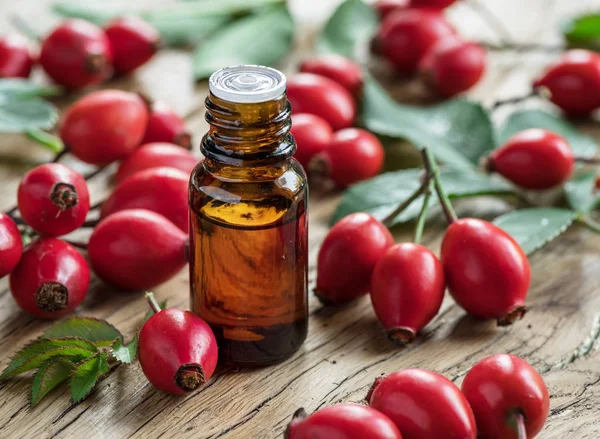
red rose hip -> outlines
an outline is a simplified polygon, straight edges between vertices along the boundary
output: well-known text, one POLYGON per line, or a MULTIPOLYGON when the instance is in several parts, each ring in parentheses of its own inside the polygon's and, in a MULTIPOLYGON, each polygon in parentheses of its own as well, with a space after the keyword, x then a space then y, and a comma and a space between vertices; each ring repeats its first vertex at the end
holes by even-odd
POLYGON ((355 404, 339 404, 321 409, 307 417, 305 409, 299 409, 288 426, 284 438, 289 439, 355 439, 359 438, 370 439, 402 439, 402 435, 392 421, 383 414, 371 408, 355 404))
POLYGON ((292 122, 291 133, 296 142, 297 148, 294 157, 301 163, 303 167, 308 168, 310 161, 314 156, 328 147, 331 142, 333 135, 333 131, 331 127, 325 120, 318 116, 306 113, 300 113, 291 115, 292 122))
POLYGON ((318 254, 317 277, 315 293, 323 302, 335 304, 347 302, 367 293, 374 267, 384 254, 386 250, 394 244, 394 238, 386 227, 380 222, 369 214, 360 212, 348 215, 334 225, 325 238, 318 254))
POLYGON ((103 204, 101 210, 101 218, 105 218, 119 211, 130 209, 144 209, 159 213, 172 222, 183 231, 187 233, 189 225, 188 190, 190 175, 177 169, 164 167, 156 167, 137 172, 118 185, 110 196, 103 204))
POLYGON ((158 49, 160 40, 160 36, 157 30, 147 22, 140 18, 135 16, 131 17, 118 18, 112 21, 106 26, 104 30, 113 50, 113 62, 116 73, 121 74, 128 74, 144 64, 151 59, 158 49))
POLYGON ((600 107, 600 55, 591 51, 578 49, 567 51, 533 83, 534 88, 546 88, 549 92, 551 101, 566 113, 573 116, 587 116, 596 109, 600 107))
POLYGON ((462 391, 472 407, 475 417, 479 434, 482 439, 520 439, 517 428, 518 423, 522 423, 527 434, 522 439, 532 439, 541 431, 549 413, 549 396, 547 388, 542 378, 537 371, 521 358, 508 354, 499 354, 485 358, 475 365, 467 374, 462 385, 462 391))
POLYGON ((160 284, 168 280, 184 267, 187 262, 186 248, 187 235, 162 215, 143 209, 131 209, 115 213, 98 224, 91 235, 88 245, 88 254, 91 266, 98 276, 113 286, 125 290, 144 290, 160 284))
POLYGON ((191 135, 187 130, 184 120, 167 105, 161 102, 154 102, 151 106, 149 118, 145 133, 142 140, 142 144, 157 142, 167 142, 175 144, 187 149, 191 149, 192 145, 192 139, 191 135))
POLYGON ((28 44, 26 40, 18 35, 10 35, 0 39, 0 78, 28 78, 35 61, 28 44))
POLYGON ((392 420, 400 431, 404 439, 476 439, 477 433, 473 413, 466 399, 459 389, 450 381, 437 373, 421 369, 404 369, 376 379, 367 397, 370 407, 381 412, 392 420))
POLYGON ((455 38, 447 38, 437 42, 429 51, 421 61, 420 67, 422 71, 431 82, 438 94, 445 98, 449 98, 466 91, 478 83, 485 71, 486 63, 486 52, 479 44, 455 38))
POLYGON ((132 175, 140 171, 147 169, 161 167, 175 168, 189 175, 199 160, 188 151, 175 144, 167 143, 158 142, 146 144, 137 149, 120 164, 115 177, 116 184, 119 184, 132 175))
POLYGON ((400 243, 389 248, 375 266, 371 280, 370 296, 376 315, 387 331, 390 339, 402 343, 408 343, 412 341, 418 332, 430 322, 438 312, 443 300, 445 288, 444 274, 442 264, 430 250, 420 245, 411 243, 400 243))
POLYGON ((22 241, 18 227, 12 219, 7 215, 3 213, 0 213, 0 278, 4 277, 14 269, 18 263, 21 257, 23 249, 22 241))
POLYGON ((442 39, 450 37, 456 32, 439 11, 424 9, 395 10, 383 21, 375 39, 375 49, 391 62, 397 71, 404 74, 412 74, 416 72, 419 62, 433 45, 442 39))
POLYGON ((351 94, 342 86, 329 78, 309 73, 300 73, 289 78, 287 82, 287 97, 290 103, 294 114, 301 113, 307 113, 314 114, 326 120, 333 129, 336 130, 352 126, 356 117, 356 104, 351 94))
POLYGON ((109 41, 102 29, 87 21, 78 19, 71 19, 64 22, 55 29, 44 39, 42 43, 39 61, 46 73, 58 84, 70 89, 77 89, 87 86, 101 83, 108 79, 112 73, 112 52, 109 41))
POLYGON ((105 165, 117 160, 123 159, 139 146, 144 134, 148 121, 148 111, 146 103, 139 95, 119 90, 103 90, 88 94, 74 103, 63 116, 60 127, 60 137, 72 153, 79 159, 90 164, 105 165))
POLYGON ((90 276, 88 265, 82 255, 72 246, 56 238, 39 238, 26 248, 19 263, 10 275, 10 287, 12 295, 21 309, 39 318, 53 319, 61 317, 73 311, 85 298, 89 284, 90 276))
POLYGON ((306 60, 301 64, 300 69, 301 72, 314 74, 329 78, 342 86, 355 96, 359 95, 363 84, 363 74, 360 66, 350 59, 340 55, 334 54, 326 55, 313 57, 306 60))
POLYGON ((373 4, 380 18, 383 19, 395 10, 408 8, 411 0, 379 0, 373 4))
POLYGON ((452 223, 448 228, 442 241, 441 258, 449 290, 456 302, 470 314, 476 317, 486 319, 496 319, 499 325, 508 325, 524 315, 526 308, 524 304, 530 282, 530 265, 527 257, 517 242, 503 230, 489 222, 472 218, 463 218, 452 223))
POLYGON ((154 303, 153 308, 155 312, 142 327, 139 335, 138 354, 141 367, 146 377, 154 387, 164 392, 178 395, 188 393, 198 389, 206 383, 213 374, 217 364, 218 356, 217 344, 213 332, 206 322, 189 311, 173 308, 162 310, 154 303))
POLYGON ((547 189, 563 183, 568 179, 572 172, 575 164, 575 157, 569 144, 565 138, 548 130, 534 128, 519 132, 513 136, 503 145, 491 153, 487 162, 488 171, 498 173, 517 185, 527 189, 547 189))
POLYGON ((59 236, 64 235, 80 227, 84 222, 90 206, 88 187, 82 175, 59 163, 48 163, 39 166, 27 172, 21 181, 18 190, 18 207, 22 217, 28 225, 41 234, 51 236, 59 236))
POLYGON ((320 153, 315 156, 309 170, 316 171, 327 176, 339 186, 344 187, 376 176, 380 171, 383 165, 385 153, 382 144, 376 136, 368 131, 358 128, 348 128, 335 132, 329 146, 320 153))

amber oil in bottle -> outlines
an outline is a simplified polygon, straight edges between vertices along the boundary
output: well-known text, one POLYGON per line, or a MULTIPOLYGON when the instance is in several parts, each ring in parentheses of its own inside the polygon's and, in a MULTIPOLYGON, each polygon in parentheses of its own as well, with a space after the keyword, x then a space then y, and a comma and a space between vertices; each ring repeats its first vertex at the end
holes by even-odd
POLYGON ((190 216, 190 269, 191 309, 212 327, 218 339, 220 362, 240 366, 259 366, 279 362, 290 356, 301 346, 307 335, 307 181, 302 167, 292 157, 296 144, 290 134, 290 106, 285 96, 285 76, 276 70, 258 66, 238 66, 217 71, 209 80, 210 94, 206 101, 206 119, 211 127, 202 140, 201 149, 205 158, 192 173, 189 192, 190 216))

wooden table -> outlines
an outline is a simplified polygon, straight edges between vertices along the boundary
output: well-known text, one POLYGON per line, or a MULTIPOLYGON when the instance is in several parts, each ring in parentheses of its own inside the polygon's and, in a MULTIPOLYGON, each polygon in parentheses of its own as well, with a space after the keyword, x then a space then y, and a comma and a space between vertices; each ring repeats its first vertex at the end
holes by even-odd
MULTIPOLYGON (((494 322, 479 322, 470 318, 447 297, 441 312, 412 346, 402 349, 387 341, 366 297, 340 309, 324 308, 310 295, 310 333, 304 347, 287 362, 264 369, 233 371, 220 369, 202 391, 186 397, 172 397, 155 390, 144 377, 138 364, 119 367, 100 383, 87 401, 71 406, 66 386, 50 394, 34 409, 29 408, 30 377, 23 377, 0 385, 0 438, 52 437, 127 438, 189 437, 200 438, 279 438, 292 414, 301 405, 309 412, 340 401, 362 401, 375 376, 411 366, 432 369, 460 383, 467 370, 482 357, 495 353, 509 352, 525 358, 542 372, 551 392, 551 413, 541 438, 600 438, 600 353, 597 349, 600 332, 600 298, 598 280, 600 269, 600 237, 577 226, 531 257, 533 276, 528 302, 532 309, 525 320, 507 328, 497 328, 494 322), (565 368, 552 366, 567 358, 565 368)), ((111 82, 110 87, 141 91, 171 104, 186 116, 195 136, 195 145, 207 128, 202 115, 206 84, 193 84, 190 55, 183 51, 164 51, 131 78, 111 82)), ((517 41, 560 42, 556 26, 562 18, 587 9, 600 10, 600 1, 568 0, 485 0, 488 5, 505 24, 517 41)), ((488 74, 471 95, 486 102, 527 92, 530 78, 551 59, 552 55, 527 55, 493 54, 488 74)), ((94 279, 88 297, 76 313, 106 319, 131 338, 148 308, 142 296, 115 291, 94 279)), ((17 183, 25 170, 50 158, 49 154, 19 135, 3 135, 0 139, 0 206, 4 211, 15 203, 17 183)), ((0 280, 0 364, 4 368, 10 354, 47 328, 51 323, 36 320, 19 310, 9 292, 7 279, 0 280)), ((307 54, 317 28, 336 4, 337 0, 298 0, 290 2, 299 24, 295 55, 291 56, 286 71, 293 72, 294 61, 307 54)), ((310 205, 310 282, 314 285, 316 256, 329 219, 340 197, 337 193, 322 195, 313 193, 310 205)), ((0 5, 0 30, 8 32, 8 15, 17 12, 35 28, 45 32, 57 19, 48 13, 48 0, 4 1, 0 5)), ((467 5, 455 5, 449 15, 462 33, 476 39, 493 41, 496 35, 467 5)), ((175 307, 188 307, 188 269, 154 291, 159 299, 175 307)), ((109 185, 110 170, 91 182, 92 203, 102 199, 109 185)), ((437 251, 443 229, 440 221, 430 224, 424 242, 437 251)), ((422 94, 416 87, 403 84, 401 95, 413 101, 422 94)), ((396 230, 397 240, 407 239, 411 230, 396 230)), ((65 161, 81 170, 90 169, 72 160, 65 161)), ((57 102, 63 107, 74 97, 57 102)))

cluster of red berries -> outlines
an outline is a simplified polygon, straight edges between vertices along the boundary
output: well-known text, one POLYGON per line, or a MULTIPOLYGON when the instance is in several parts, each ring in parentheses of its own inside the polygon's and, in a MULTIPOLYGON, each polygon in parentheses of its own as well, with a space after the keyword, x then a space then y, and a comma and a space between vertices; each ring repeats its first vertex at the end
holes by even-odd
POLYGON ((325 303, 337 304, 346 302, 369 292, 375 312, 391 339, 403 343, 408 343, 433 319, 440 309, 446 287, 456 302, 470 314, 478 318, 497 320, 500 325, 510 324, 526 312, 524 304, 530 282, 530 266, 527 256, 512 237, 492 223, 472 218, 459 219, 450 224, 443 239, 441 251, 441 261, 427 248, 419 244, 407 243, 394 244, 393 236, 382 223, 370 215, 362 212, 348 215, 332 227, 322 245, 318 257, 316 294, 325 303))
POLYGON ((148 23, 138 17, 129 17, 115 19, 103 29, 85 20, 75 19, 64 21, 41 41, 41 46, 38 58, 31 50, 27 41, 17 36, 11 36, 0 39, 0 77, 28 77, 34 65, 39 63, 48 76, 56 83, 70 90, 76 90, 87 86, 101 84, 115 75, 126 75, 149 61, 159 48, 160 37, 158 31, 148 23))
POLYGON ((468 372, 462 384, 462 391, 451 381, 437 373, 422 369, 404 369, 376 379, 367 396, 368 406, 353 404, 339 404, 322 409, 307 417, 303 409, 296 412, 286 431, 285 439, 328 439, 334 437, 340 439, 362 438, 379 439, 520 439, 533 438, 541 431, 549 412, 549 394, 543 379, 534 368, 521 358, 507 354, 498 354, 483 359, 468 372))
POLYGON ((290 77, 287 82, 287 97, 291 104, 293 113, 291 132, 297 142, 297 151, 294 157, 310 172, 328 176, 337 185, 343 187, 373 177, 379 173, 384 161, 384 149, 377 137, 364 129, 353 128, 357 114, 357 105, 356 100, 362 90, 363 76, 361 68, 351 60, 339 55, 327 55, 308 59, 300 67, 300 73, 290 77))
POLYGON ((380 0, 375 5, 381 19, 381 24, 372 44, 374 52, 381 55, 389 61, 398 73, 408 77, 419 72, 441 97, 449 98, 472 88, 483 76, 486 66, 486 52, 479 44, 460 38, 453 27, 442 14, 442 10, 455 2, 455 0, 380 0))
MULTIPOLYGON (((104 90, 89 94, 73 104, 65 113, 61 122, 60 135, 70 153, 85 162, 100 165, 121 161, 116 176, 117 187, 101 206, 100 222, 94 229, 87 245, 87 252, 91 266, 101 279, 120 289, 133 290, 147 289, 168 280, 187 263, 187 236, 188 220, 187 193, 189 174, 198 161, 189 151, 165 140, 172 140, 184 132, 184 123, 178 116, 161 106, 150 107, 137 94, 114 90, 104 90)), ((82 175, 60 163, 47 163, 26 172, 18 188, 18 218, 39 236, 24 250, 18 227, 8 214, 0 214, 0 277, 10 273, 10 287, 16 301, 22 309, 38 317, 56 318, 70 312, 81 303, 87 291, 90 276, 87 262, 71 244, 56 237, 65 235, 83 226, 90 209, 90 198, 86 181, 82 175)))

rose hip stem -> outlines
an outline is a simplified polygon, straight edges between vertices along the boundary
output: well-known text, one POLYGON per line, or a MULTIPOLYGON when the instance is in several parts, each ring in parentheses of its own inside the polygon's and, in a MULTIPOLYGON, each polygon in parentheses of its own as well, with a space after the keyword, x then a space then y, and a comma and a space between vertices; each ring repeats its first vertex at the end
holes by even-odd
POLYGON ((434 186, 447 221, 450 224, 457 220, 457 216, 447 195, 443 187, 441 180, 438 166, 432 154, 427 148, 423 148, 421 152, 426 172, 429 178, 433 180, 434 186))
POLYGON ((477 42, 483 47, 488 50, 495 51, 514 51, 518 53, 529 52, 556 53, 561 53, 568 49, 563 45, 553 45, 537 43, 511 43, 505 42, 501 44, 496 44, 488 42, 477 42))
POLYGON ((434 183, 430 178, 424 193, 424 198, 422 207, 417 220, 417 224, 416 224, 413 242, 416 244, 420 244, 422 237, 423 232, 426 221, 431 195, 434 189, 434 183))
POLYGON ((533 89, 532 91, 525 95, 512 97, 510 98, 498 100, 491 104, 489 108, 493 111, 503 106, 508 105, 520 103, 535 97, 539 97, 541 95, 540 90, 533 89))
POLYGON ((525 425, 525 421, 524 417, 522 413, 516 413, 515 416, 515 421, 517 426, 518 438, 519 439, 527 439, 527 433, 525 425))
POLYGON ((157 313, 161 311, 161 308, 154 296, 153 293, 148 291, 145 294, 146 299, 150 307, 153 312, 153 314, 157 313))
POLYGON ((600 164, 600 156, 586 157, 575 156, 575 161, 579 163, 596 165, 600 164))
POLYGON ((420 187, 408 198, 404 201, 393 211, 381 221, 388 228, 392 226, 392 221, 410 205, 421 195, 425 192, 429 184, 429 176, 426 174, 424 174, 423 179, 424 180, 420 187))

